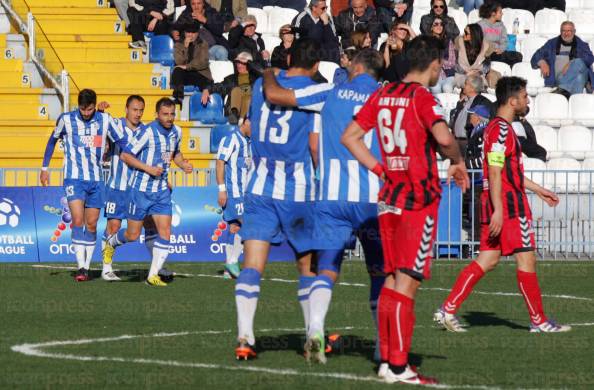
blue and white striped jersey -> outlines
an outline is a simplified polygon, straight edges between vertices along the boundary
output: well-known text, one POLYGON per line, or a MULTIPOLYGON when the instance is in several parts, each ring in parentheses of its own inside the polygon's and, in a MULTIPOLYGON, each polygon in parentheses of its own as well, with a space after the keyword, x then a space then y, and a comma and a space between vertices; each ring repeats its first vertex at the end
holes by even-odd
MULTIPOLYGON (((302 202, 315 200, 315 174, 309 147, 309 135, 314 129, 314 114, 310 112, 301 110, 281 107, 269 104, 265 99, 262 87, 262 79, 258 79, 254 85, 250 110, 252 151, 253 155, 253 166, 249 174, 246 193, 273 198, 279 200, 302 202)), ((276 78, 280 85, 286 88, 295 89, 301 89, 316 83, 311 78, 302 76, 288 77, 283 70, 276 78)))
MULTIPOLYGON (((110 188, 126 192, 133 169, 119 159, 122 151, 121 147, 117 144, 109 141, 109 147, 108 156, 111 162, 110 170, 106 185, 110 188)), ((130 141, 134 138, 136 132, 145 125, 141 123, 139 125, 139 129, 135 130, 130 129, 127 125, 126 118, 122 118, 120 119, 114 118, 115 124, 119 126, 120 130, 125 133, 127 139, 130 141)))
POLYGON ((251 165, 251 153, 249 141, 241 132, 239 129, 235 128, 231 133, 221 139, 218 150, 217 159, 225 162, 225 184, 227 189, 227 193, 230 198, 239 198, 243 197, 245 191, 248 171, 251 165))
POLYGON ((86 121, 81 117, 79 110, 75 110, 61 115, 58 120, 52 136, 56 139, 62 139, 64 148, 64 179, 71 179, 89 181, 103 181, 102 170, 102 160, 106 137, 123 148, 128 142, 123 132, 108 113, 96 112, 90 120, 86 121))
POLYGON ((168 175, 171 162, 180 149, 181 136, 182 134, 181 129, 175 125, 170 129, 166 129, 156 120, 146 126, 138 130, 130 145, 131 152, 142 162, 151 166, 158 166, 163 168, 163 174, 159 177, 154 177, 143 171, 137 170, 133 170, 132 176, 129 183, 129 186, 141 192, 156 192, 168 190, 168 175))
MULTIPOLYGON (((349 81, 339 85, 321 84, 295 91, 298 106, 303 109, 321 112, 322 122, 319 143, 319 157, 320 179, 318 186, 318 199, 328 201, 344 201, 366 203, 377 203, 378 194, 380 187, 379 178, 356 160, 348 150, 340 142, 341 135, 352 120, 354 116, 371 95, 378 87, 377 81, 367 74, 362 74, 349 81)), ((373 132, 368 132, 363 140, 377 159, 381 161, 381 154, 378 141, 373 132)))

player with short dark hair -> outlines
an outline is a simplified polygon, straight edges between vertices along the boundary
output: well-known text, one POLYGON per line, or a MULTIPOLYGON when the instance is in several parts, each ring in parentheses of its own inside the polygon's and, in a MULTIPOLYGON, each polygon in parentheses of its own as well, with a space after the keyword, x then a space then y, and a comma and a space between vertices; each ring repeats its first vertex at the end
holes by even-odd
POLYGON ((552 333, 570 331, 570 326, 557 324, 545 316, 542 303, 542 297, 536 273, 535 240, 532 225, 532 215, 525 189, 533 192, 551 207, 557 206, 559 200, 556 194, 542 187, 525 177, 520 142, 511 125, 515 117, 525 115, 528 108, 528 95, 526 89, 527 81, 517 77, 504 77, 497 82, 496 91, 498 109, 497 114, 484 131, 483 162, 483 172, 484 182, 481 200, 481 240, 479 257, 461 271, 449 295, 441 307, 434 315, 434 319, 451 332, 466 332, 455 314, 478 282, 488 272, 494 269, 502 256, 514 255, 517 265, 517 284, 526 304, 530 317, 530 331, 552 333))
POLYGON ((107 240, 103 253, 104 263, 110 263, 116 248, 121 245, 139 239, 145 217, 151 216, 158 232, 158 237, 153 244, 152 261, 146 281, 148 285, 161 287, 167 285, 158 274, 164 264, 169 253, 172 215, 171 192, 168 181, 168 174, 172 161, 186 173, 192 173, 193 165, 185 160, 180 149, 182 134, 181 129, 174 124, 175 114, 175 104, 168 98, 162 98, 156 103, 157 119, 139 130, 131 143, 130 151, 146 164, 155 165, 163 171, 156 176, 135 169, 129 182, 130 190, 127 214, 127 229, 121 229, 107 240))
POLYGON ((436 380, 422 376, 407 363, 415 321, 414 308, 415 297, 422 280, 430 277, 431 254, 437 226, 437 214, 441 193, 441 185, 437 169, 436 155, 439 146, 442 155, 452 161, 447 173, 465 190, 469 185, 465 164, 454 138, 448 129, 442 108, 427 88, 437 83, 441 69, 442 54, 440 41, 432 37, 420 36, 411 41, 407 54, 410 59, 410 72, 402 81, 389 84, 372 95, 343 134, 342 141, 358 161, 384 180, 384 184, 379 193, 378 204, 380 232, 383 249, 386 279, 380 294, 378 306, 378 318, 381 362, 378 376, 388 383, 402 382, 412 384, 434 384, 436 380), (383 159, 380 163, 365 145, 364 140, 367 132, 377 127, 383 159))
POLYGON ((143 164, 134 157, 129 149, 127 137, 110 115, 96 111, 97 95, 92 89, 82 89, 78 96, 79 109, 61 115, 57 121, 56 128, 50 136, 45 151, 40 179, 41 184, 45 186, 49 184, 49 173, 47 169, 51 160, 58 139, 62 139, 64 146, 64 186, 69 208, 72 215, 72 241, 78 268, 75 278, 76 281, 90 281, 89 269, 96 242, 99 213, 104 204, 103 187, 102 161, 106 141, 110 140, 120 148, 122 161, 134 168, 151 171, 155 169, 143 164))

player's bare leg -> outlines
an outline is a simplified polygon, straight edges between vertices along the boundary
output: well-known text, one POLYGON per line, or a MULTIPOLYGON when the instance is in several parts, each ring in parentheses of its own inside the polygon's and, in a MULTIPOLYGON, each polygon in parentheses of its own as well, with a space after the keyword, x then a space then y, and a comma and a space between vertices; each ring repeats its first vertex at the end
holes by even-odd
POLYGON ((525 301, 530 317, 531 323, 530 332, 537 333, 541 332, 550 333, 566 332, 572 329, 567 325, 560 325, 549 319, 545 316, 543 308, 541 291, 536 273, 536 259, 534 251, 520 252, 515 254, 515 258, 517 263, 517 279, 518 287, 525 301))
POLYGON ((499 263, 501 256, 501 251, 495 250, 482 250, 476 260, 472 262, 463 269, 458 276, 454 284, 450 293, 440 308, 434 313, 434 320, 440 324, 449 331, 456 332, 466 332, 467 330, 462 325, 456 314, 462 304, 469 296, 472 292, 474 287, 482 278, 486 273, 492 271, 499 263))
POLYGON ((255 240, 248 240, 244 242, 244 268, 240 273, 235 286, 235 297, 237 312, 238 335, 237 338, 238 344, 235 350, 235 355, 238 360, 248 360, 256 357, 256 353, 254 349, 255 343, 255 338, 253 328, 254 319, 259 297, 261 276, 267 263, 270 247, 270 243, 265 241, 255 240))
MULTIPOLYGON (((121 227, 121 220, 116 218, 109 218, 103 235, 102 244, 102 252, 105 250, 106 242, 108 238, 112 235, 117 233, 121 227)), ((110 261, 108 262, 103 261, 102 278, 107 281, 119 281, 121 280, 113 271, 111 258, 109 258, 110 261)))

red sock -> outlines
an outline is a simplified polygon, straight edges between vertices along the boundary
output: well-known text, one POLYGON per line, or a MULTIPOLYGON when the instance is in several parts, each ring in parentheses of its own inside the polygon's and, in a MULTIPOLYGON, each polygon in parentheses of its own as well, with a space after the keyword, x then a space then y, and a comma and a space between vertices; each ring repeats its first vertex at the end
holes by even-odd
POLYGON ((443 310, 450 314, 455 314, 461 304, 465 301, 472 291, 477 282, 484 276, 484 272, 480 266, 476 261, 473 261, 464 268, 459 275, 449 295, 443 305, 443 310))
POLYGON ((392 325, 393 319, 393 315, 395 308, 395 302, 393 296, 393 290, 383 287, 378 298, 378 325, 380 348, 380 356, 382 362, 387 362, 389 359, 390 341, 390 328, 392 325))
POLYGON ((414 300, 395 291, 391 291, 395 304, 395 309, 393 313, 394 320, 393 324, 390 328, 390 357, 389 362, 391 365, 402 366, 408 364, 408 354, 410 349, 415 318, 414 311, 414 300))
POLYGON ((526 272, 517 270, 517 277, 518 287, 524 299, 530 315, 531 321, 534 325, 539 325, 543 323, 547 320, 543 310, 542 299, 541 293, 536 273, 526 272))

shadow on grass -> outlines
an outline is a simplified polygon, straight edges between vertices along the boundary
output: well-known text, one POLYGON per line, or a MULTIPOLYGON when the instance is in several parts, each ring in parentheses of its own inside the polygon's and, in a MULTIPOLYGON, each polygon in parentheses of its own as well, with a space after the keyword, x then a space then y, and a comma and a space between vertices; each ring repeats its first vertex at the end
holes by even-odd
POLYGON ((495 315, 495 313, 489 312, 468 312, 462 316, 465 321, 472 327, 477 327, 484 326, 482 327, 495 326, 504 326, 513 329, 529 330, 529 328, 510 321, 505 319, 500 318, 495 315))
MULTIPOLYGON (((115 271, 117 275, 121 278, 124 283, 128 282, 135 283, 144 282, 147 277, 148 273, 148 268, 146 269, 141 269, 119 270, 115 271)), ((90 280, 101 279, 102 270, 90 270, 89 272, 90 280)), ((61 274, 68 273, 73 279, 76 275, 77 271, 59 271, 50 273, 53 276, 63 275, 61 274)), ((184 279, 188 276, 181 275, 175 275, 173 280, 178 279, 184 279)))

